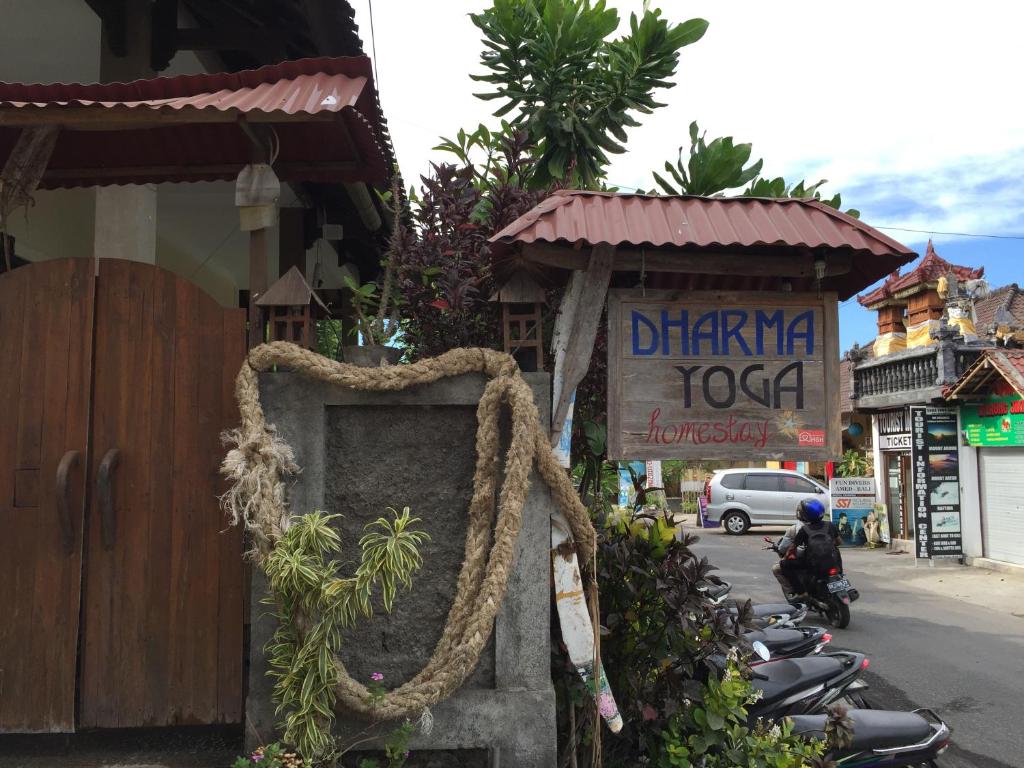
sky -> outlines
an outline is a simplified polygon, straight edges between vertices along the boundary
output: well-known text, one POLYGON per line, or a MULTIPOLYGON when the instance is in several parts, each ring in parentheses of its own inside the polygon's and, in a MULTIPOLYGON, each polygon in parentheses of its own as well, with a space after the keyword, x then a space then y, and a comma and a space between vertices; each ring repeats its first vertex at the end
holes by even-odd
MULTIPOLYGON (((753 144, 753 156, 764 159, 763 175, 828 181, 826 192, 842 192, 844 207, 859 208, 863 220, 922 254, 930 235, 940 256, 954 263, 984 267, 992 287, 1024 281, 1024 104, 1019 95, 1020 29, 1024 28, 1024 3, 982 0, 966 4, 941 0, 862 0, 855 4, 797 0, 768 3, 757 0, 651 0, 675 23, 697 16, 710 21, 704 39, 682 50, 674 87, 655 94, 667 107, 642 118, 643 125, 629 132, 628 152, 615 158, 607 180, 622 189, 653 187, 651 173, 688 143, 687 126, 696 119, 709 136, 728 135, 753 144)), ((471 96, 480 87, 468 75, 479 72, 480 36, 467 15, 488 5, 481 0, 377 1, 370 25, 369 0, 351 0, 367 53, 374 51, 382 103, 404 177, 412 181, 446 156, 431 150, 439 138, 484 122, 495 126, 494 105, 471 96)), ((851 299, 840 308, 841 348, 874 338, 875 318, 851 299)), ((630 13, 642 9, 642 0, 610 0, 625 27, 630 13)))

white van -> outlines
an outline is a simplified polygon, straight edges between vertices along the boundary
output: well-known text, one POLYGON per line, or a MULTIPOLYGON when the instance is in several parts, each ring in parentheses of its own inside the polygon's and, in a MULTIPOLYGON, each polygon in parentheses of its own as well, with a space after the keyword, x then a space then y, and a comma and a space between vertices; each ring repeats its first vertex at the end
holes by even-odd
POLYGON ((808 498, 818 498, 827 510, 831 507, 828 489, 810 477, 795 471, 758 468, 716 470, 708 485, 708 499, 706 519, 721 523, 727 534, 742 535, 752 526, 765 525, 791 525, 795 520, 795 512, 801 500, 808 498))

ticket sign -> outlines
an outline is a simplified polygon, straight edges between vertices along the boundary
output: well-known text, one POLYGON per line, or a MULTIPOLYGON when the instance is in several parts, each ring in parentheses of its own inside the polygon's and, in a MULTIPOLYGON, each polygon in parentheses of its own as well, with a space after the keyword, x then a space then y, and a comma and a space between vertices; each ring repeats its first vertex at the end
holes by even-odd
POLYGON ((834 293, 814 294, 760 292, 613 291, 609 292, 609 459, 710 459, 829 460, 840 455, 837 301, 834 293))

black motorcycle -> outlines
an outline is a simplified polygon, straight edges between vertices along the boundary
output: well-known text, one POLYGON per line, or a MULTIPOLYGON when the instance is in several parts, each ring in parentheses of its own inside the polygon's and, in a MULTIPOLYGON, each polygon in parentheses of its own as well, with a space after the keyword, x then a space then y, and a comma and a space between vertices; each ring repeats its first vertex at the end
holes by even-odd
MULTIPOLYGON (((745 618, 746 624, 753 629, 763 629, 771 627, 783 627, 794 628, 806 618, 808 607, 795 601, 790 603, 751 604, 751 611, 745 618)), ((720 612, 735 616, 739 614, 745 601, 730 597, 732 585, 724 580, 716 580, 715 582, 705 581, 696 586, 720 612)))
MULTIPOLYGON (((852 743, 840 751, 826 756, 838 764, 870 768, 877 766, 926 768, 938 766, 935 761, 949 747, 950 727, 929 709, 919 709, 912 712, 895 712, 876 710, 849 710, 846 715, 853 723, 852 743)), ((813 739, 824 740, 826 715, 797 715, 791 717, 794 734, 813 739)))
POLYGON ((837 652, 829 654, 772 661, 752 667, 751 686, 761 694, 760 699, 748 708, 748 715, 752 723, 760 717, 775 720, 798 714, 824 714, 827 706, 841 700, 851 701, 851 693, 864 687, 859 679, 862 672, 869 664, 864 654, 849 652, 837 652))
MULTIPOLYGON (((859 597, 859 593, 852 586, 849 581, 837 567, 831 567, 826 575, 815 574, 808 571, 800 571, 796 578, 799 582, 793 584, 794 589, 801 594, 801 602, 805 599, 810 608, 822 615, 831 625, 839 629, 847 628, 850 621, 850 605, 859 597)), ((778 549, 781 539, 777 542, 765 536, 766 545, 764 549, 773 551, 781 557, 786 555, 778 549)))
POLYGON ((801 658, 820 654, 832 639, 831 635, 824 629, 808 626, 795 627, 774 626, 761 629, 754 629, 743 632, 743 639, 751 644, 759 643, 768 651, 767 658, 755 655, 749 663, 753 666, 761 665, 770 660, 801 658))

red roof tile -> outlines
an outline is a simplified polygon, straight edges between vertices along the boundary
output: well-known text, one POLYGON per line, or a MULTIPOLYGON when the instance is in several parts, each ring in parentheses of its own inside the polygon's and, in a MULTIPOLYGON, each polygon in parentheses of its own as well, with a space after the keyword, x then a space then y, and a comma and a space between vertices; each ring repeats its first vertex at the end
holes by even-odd
POLYGON ((870 308, 919 285, 937 282, 939 278, 952 272, 961 280, 977 279, 983 276, 984 268, 975 269, 951 264, 937 255, 929 239, 925 256, 919 265, 902 277, 898 272, 891 275, 882 286, 869 293, 858 297, 859 304, 870 308))
POLYGON ((1014 283, 991 291, 988 296, 975 301, 975 324, 979 334, 984 334, 997 323, 997 318, 1016 328, 1024 328, 1024 292, 1014 283))
POLYGON ((852 272, 828 282, 845 297, 912 260, 915 252, 870 226, 814 199, 725 198, 690 196, 655 196, 563 190, 557 191, 491 238, 491 242, 513 243, 558 242, 569 244, 608 244, 702 250, 716 247, 765 251, 773 249, 842 249, 854 254, 852 272))
POLYGON ((244 72, 188 75, 120 83, 90 84, 0 84, 0 125, 7 114, 9 123, 0 129, 0 163, 9 156, 23 124, 31 124, 32 115, 46 110, 47 117, 80 114, 85 110, 95 114, 99 130, 62 130, 40 186, 46 188, 171 181, 232 179, 251 158, 250 142, 240 123, 245 116, 272 125, 279 147, 275 165, 283 181, 365 181, 384 183, 390 171, 381 137, 382 120, 373 87, 371 66, 368 57, 342 57, 289 61, 244 72), (139 112, 159 114, 160 123, 105 129, 123 116, 126 124, 139 112))

